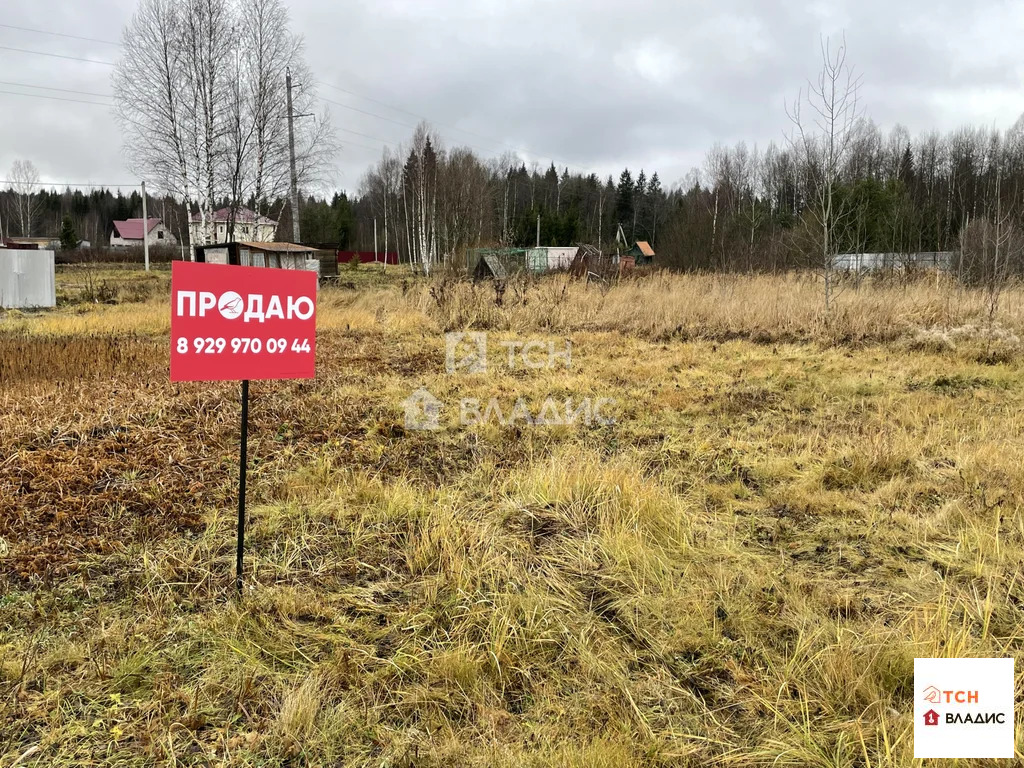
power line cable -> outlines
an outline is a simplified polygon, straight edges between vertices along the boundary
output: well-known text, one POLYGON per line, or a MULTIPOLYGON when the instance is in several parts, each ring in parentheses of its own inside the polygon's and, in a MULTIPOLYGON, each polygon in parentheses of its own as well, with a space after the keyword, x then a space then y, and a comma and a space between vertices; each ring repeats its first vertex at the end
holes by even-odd
MULTIPOLYGON (((398 121, 347 105, 341 103, 324 97, 319 97, 322 101, 342 108, 347 109, 395 124, 408 129, 415 130, 416 127, 398 121)), ((483 148, 469 144, 466 145, 480 152, 487 154, 494 152, 496 150, 483 148)), ((356 134, 360 136, 366 134, 356 134)), ((339 130, 347 130, 343 128, 339 130)))
MULTIPOLYGON (((529 147, 518 147, 475 132, 440 123, 418 114, 386 103, 330 83, 317 81, 321 84, 339 91, 380 105, 413 117, 431 122, 443 129, 471 135, 507 148, 517 153, 522 152, 565 166, 573 165, 546 154, 532 151, 529 147)), ((0 46, 0 50, 6 50, 28 54, 46 56, 107 66, 117 66, 114 62, 77 57, 5 46, 0 46)), ((83 37, 57 32, 0 24, 1 27, 37 33, 101 43, 120 47, 120 43, 100 39, 83 37)), ((395 124, 414 131, 415 127, 386 117, 322 97, 324 101, 346 109, 395 124)), ((491 153, 499 151, 493 148, 489 149, 468 145, 472 148, 485 153, 491 153)))
POLYGON ((0 85, 4 85, 36 89, 75 94, 86 96, 94 96, 104 98, 113 98, 112 94, 106 93, 87 92, 73 89, 67 89, 44 86, 14 82, 4 81, 0 80, 0 85))
POLYGON ((381 142, 387 146, 392 147, 396 146, 394 142, 380 137, 358 132, 347 128, 339 128, 341 131, 372 140, 381 142))
POLYGON ((106 40, 50 31, 35 29, 0 23, 0 28, 5 28, 25 32, 49 35, 66 38, 98 43, 120 47, 121 43, 106 40))
MULTIPOLYGON (((518 147, 482 134, 437 122, 418 114, 330 83, 318 81, 318 83, 339 91, 413 117, 430 122, 445 130, 454 131, 477 137, 504 147, 518 153, 523 152, 565 167, 574 166, 584 171, 590 170, 577 164, 567 163, 545 153, 535 152, 526 146, 518 147)), ((4 46, 0 46, 0 50, 52 57, 107 66, 117 66, 114 62, 4 46)), ((90 38, 57 32, 0 24, 0 27, 73 39, 77 39, 120 47, 120 43, 94 38, 90 38)), ((415 131, 415 127, 387 117, 322 97, 323 101, 339 107, 398 125, 415 131)), ((35 97, 89 104, 99 103, 39 95, 35 97)), ((491 153, 500 151, 493 148, 487 149, 469 144, 470 147, 484 153, 491 153)), ((383 139, 352 131, 346 131, 379 141, 383 139)), ((48 88, 41 86, 23 86, 58 91, 63 89, 48 88)), ((4 91, 0 92, 12 95, 32 95, 4 91)))
POLYGON ((4 50, 16 52, 57 58, 83 62, 108 66, 115 66, 114 62, 105 61, 65 55, 46 52, 36 51, 0 45, 0 50, 4 50))
POLYGON ((341 103, 324 97, 319 97, 322 101, 362 114, 392 123, 399 126, 410 129, 415 130, 415 126, 400 122, 387 117, 383 116, 341 103))
MULTIPOLYGON (((440 127, 474 136, 512 149, 516 148, 492 138, 470 131, 439 123, 412 112, 357 93, 326 82, 318 81, 322 84, 344 93, 366 100, 416 118, 433 122, 440 127)), ((86 41, 121 47, 121 43, 102 39, 79 36, 65 33, 18 26, 0 23, 0 27, 21 31, 86 41)), ((322 97, 324 101, 352 111, 389 122, 411 130, 417 127, 387 117, 322 97)), ((32 54, 63 58, 111 66, 115 66, 114 62, 102 61, 9 47, 0 45, 0 49, 32 54)), ((9 85, 22 85, 24 84, 5 83, 9 85)), ((496 150, 488 148, 488 153, 496 150)), ((82 95, 101 95, 99 94, 86 94, 82 95)))
POLYGON ((0 90, 0 94, 11 95, 51 100, 84 104, 88 104, 96 106, 113 107, 113 103, 104 103, 100 102, 66 98, 66 97, 51 96, 40 94, 23 93, 14 91, 0 90))
MULTIPOLYGON (((581 170, 589 170, 577 164, 564 162, 553 156, 534 151, 524 146, 517 147, 497 139, 472 131, 441 123, 430 118, 395 106, 324 81, 316 81, 320 84, 336 90, 416 118, 421 120, 425 120, 445 130, 461 132, 481 139, 517 153, 523 152, 552 162, 564 166, 575 166, 581 170)), ((504 151, 493 148, 486 149, 469 144, 470 147, 486 153, 491 153, 504 151)), ((372 116, 398 123, 392 120, 366 112, 362 112, 372 116)), ((356 111, 363 111, 347 105, 338 105, 356 111)), ((320 97, 325 101, 331 101, 324 97, 320 97)), ((403 127, 413 127, 407 125, 403 127)))
MULTIPOLYGON (((357 93, 323 81, 318 81, 318 83, 342 92, 416 118, 420 120, 425 120, 436 125, 440 128, 463 133, 518 151, 518 149, 496 139, 463 129, 440 123, 424 116, 357 93)), ((391 120, 372 113, 364 112, 366 114, 383 119, 391 120)), ((339 105, 355 111, 363 111, 347 105, 339 105)), ((405 127, 415 129, 415 127, 397 123, 405 127)), ((485 151, 490 152, 499 151, 492 148, 485 151)), ((326 101, 330 101, 322 97, 326 101)))
POLYGON ((140 188, 141 184, 109 184, 87 183, 61 182, 30 182, 7 180, 0 180, 0 184, 12 185, 22 185, 38 187, 47 187, 96 188, 100 189, 107 188, 140 188))

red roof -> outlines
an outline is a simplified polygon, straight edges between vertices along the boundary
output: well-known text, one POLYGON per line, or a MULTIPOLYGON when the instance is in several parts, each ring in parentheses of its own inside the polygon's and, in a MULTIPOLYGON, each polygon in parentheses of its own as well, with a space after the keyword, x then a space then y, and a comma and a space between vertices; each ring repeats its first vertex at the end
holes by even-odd
MULTIPOLYGON (((126 240, 142 240, 144 235, 143 226, 144 220, 140 218, 135 218, 122 221, 114 221, 113 224, 118 236, 126 240)), ((148 218, 145 230, 145 234, 149 233, 158 225, 162 223, 162 220, 158 218, 148 218)))
MULTIPOLYGON (((236 223, 248 224, 252 224, 256 223, 276 226, 277 222, 265 216, 259 215, 255 212, 245 207, 240 207, 236 210, 234 219, 236 223)), ((213 223, 229 222, 231 212, 230 208, 226 207, 213 212, 213 223)), ((194 213, 191 217, 192 222, 200 222, 201 218, 199 213, 194 213)))

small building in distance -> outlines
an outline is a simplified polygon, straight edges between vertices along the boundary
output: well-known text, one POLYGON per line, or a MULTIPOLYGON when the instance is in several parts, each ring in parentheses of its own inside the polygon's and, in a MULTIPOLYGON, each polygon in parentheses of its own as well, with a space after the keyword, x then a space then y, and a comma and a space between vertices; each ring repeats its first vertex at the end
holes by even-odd
POLYGON ((30 250, 35 250, 56 249, 60 247, 60 239, 52 237, 10 237, 3 241, 4 246, 11 249, 30 250))
POLYGON ((578 253, 579 246, 564 247, 494 248, 472 248, 466 250, 466 271, 479 278, 478 270, 483 270, 484 276, 488 276, 488 272, 494 273, 494 264, 500 264, 506 275, 518 272, 527 272, 539 274, 557 270, 569 269, 578 253), (484 259, 490 259, 492 263, 486 264, 484 259))
POLYGON ((636 266, 652 264, 655 257, 655 252, 647 241, 637 241, 626 255, 632 257, 636 266))
POLYGON ((237 242, 202 245, 195 246, 194 261, 206 263, 285 269, 304 269, 316 272, 320 277, 337 276, 338 272, 336 257, 334 251, 322 251, 314 247, 290 243, 266 242, 237 242))
POLYGON ((508 272, 497 253, 485 252, 480 255, 473 272, 474 279, 478 280, 485 279, 505 280, 508 276, 508 272))
POLYGON ((150 218, 146 220, 135 218, 122 221, 114 221, 110 241, 110 247, 142 247, 146 241, 151 246, 176 246, 178 241, 159 218, 150 218))
POLYGON ((569 247, 538 247, 528 248, 526 254, 526 264, 529 271, 535 273, 541 273, 569 268, 579 249, 577 245, 569 247))
MULTIPOLYGON (((273 242, 276 237, 278 222, 244 207, 241 207, 234 211, 234 228, 232 240, 240 242, 273 242)), ((213 213, 211 230, 214 244, 224 244, 228 242, 232 208, 223 208, 213 213)), ((192 243, 197 244, 203 243, 205 237, 202 219, 199 213, 191 215, 190 226, 192 243)))
POLYGON ((833 259, 833 268, 837 270, 856 272, 867 272, 879 270, 898 270, 921 269, 950 270, 956 259, 956 252, 937 252, 895 253, 847 253, 837 254, 833 259))

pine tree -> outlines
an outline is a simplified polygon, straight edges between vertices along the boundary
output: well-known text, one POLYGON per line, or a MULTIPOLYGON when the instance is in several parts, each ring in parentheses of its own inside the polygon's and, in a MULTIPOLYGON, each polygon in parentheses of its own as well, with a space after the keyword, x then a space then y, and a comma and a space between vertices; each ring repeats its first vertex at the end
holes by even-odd
POLYGON ((65 215, 62 221, 62 225, 60 235, 61 248, 65 250, 70 250, 77 247, 79 240, 77 235, 70 215, 65 215))
POLYGON ((350 244, 355 229, 356 221, 352 206, 345 193, 336 193, 333 197, 331 203, 333 214, 333 228, 336 239, 342 249, 347 249, 350 244))
POLYGON ((559 176, 556 168, 553 162, 550 167, 545 173, 544 178, 544 207, 549 208, 557 208, 557 199, 559 187, 559 176))
POLYGON ((634 205, 633 218, 631 232, 631 239, 635 240, 638 239, 638 228, 645 238, 649 239, 649 232, 647 224, 647 207, 646 203, 647 183, 647 178, 645 173, 642 168, 636 180, 636 185, 634 195, 634 205))
POLYGON ((647 209, 650 240, 652 246, 656 244, 658 227, 661 221, 665 198, 657 172, 655 172, 650 179, 647 189, 647 209))
POLYGON ((628 167, 621 172, 615 199, 615 219, 614 226, 622 225, 627 228, 632 225, 634 210, 634 183, 630 172, 628 167))

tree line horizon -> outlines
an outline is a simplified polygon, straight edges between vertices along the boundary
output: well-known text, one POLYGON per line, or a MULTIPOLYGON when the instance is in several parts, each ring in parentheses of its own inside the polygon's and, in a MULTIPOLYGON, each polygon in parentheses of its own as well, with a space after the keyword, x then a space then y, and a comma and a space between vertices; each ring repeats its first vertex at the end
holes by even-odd
MULTIPOLYGON (((466 146, 447 150, 425 124, 417 129, 407 155, 385 150, 381 160, 364 175, 357 197, 340 190, 331 196, 303 195, 300 210, 304 242, 337 244, 342 249, 373 250, 373 218, 377 219, 378 249, 398 251, 404 261, 442 263, 467 247, 492 246, 526 247, 536 244, 537 216, 541 221, 541 245, 567 246, 584 243, 613 249, 619 225, 629 241, 646 240, 659 251, 658 264, 679 269, 767 270, 800 268, 809 262, 800 238, 814 225, 807 220, 806 173, 794 151, 771 142, 762 150, 742 142, 730 147, 717 144, 707 152, 704 164, 666 191, 657 172, 624 168, 617 179, 573 172, 551 164, 542 171, 511 155, 485 162, 466 146)), ((968 222, 995 218, 997 202, 1019 228, 1024 181, 1024 117, 1007 130, 966 126, 943 135, 933 130, 914 138, 899 124, 885 135, 868 119, 859 127, 836 191, 852 210, 838 236, 842 252, 904 253, 957 250, 968 222)), ((98 246, 106 243, 113 220, 141 216, 141 195, 102 188, 89 190, 44 188, 33 192, 32 220, 27 232, 18 214, 20 193, 10 186, 0 192, 4 236, 58 235, 66 214, 79 236, 98 246)), ((180 201, 168 195, 150 195, 150 216, 162 218, 172 232, 184 234, 188 219, 180 201)), ((242 205, 261 208, 280 222, 278 238, 287 239, 291 224, 286 195, 282 195, 259 206, 247 199, 242 205)), ((216 205, 230 206, 231 200, 222 197, 216 205)))

